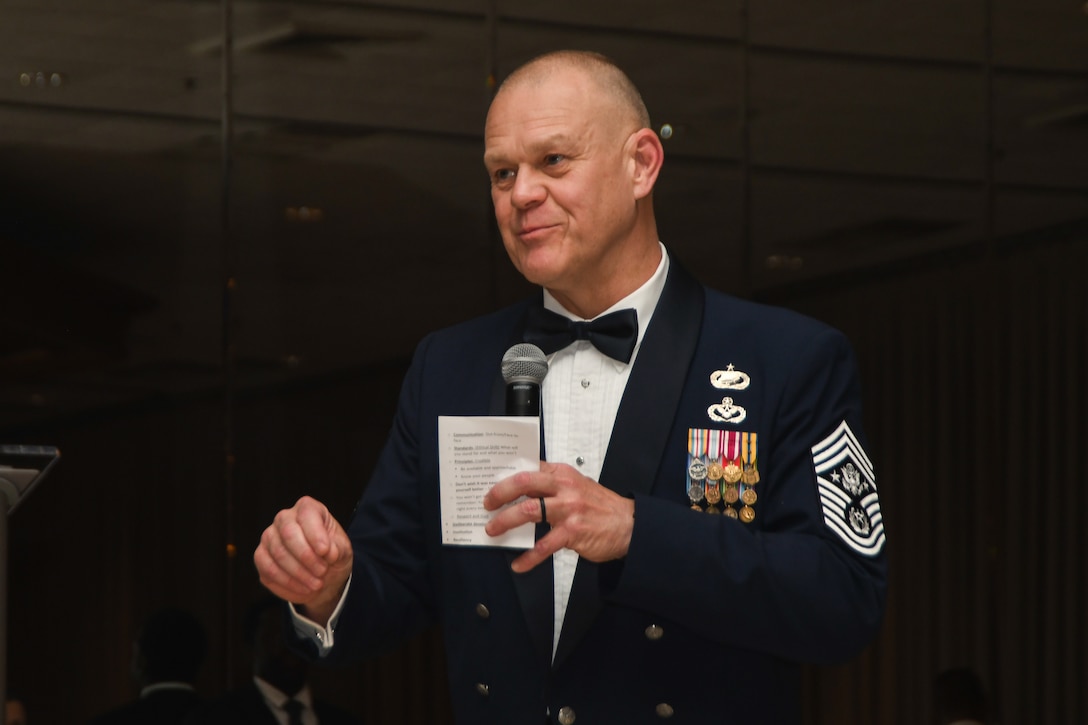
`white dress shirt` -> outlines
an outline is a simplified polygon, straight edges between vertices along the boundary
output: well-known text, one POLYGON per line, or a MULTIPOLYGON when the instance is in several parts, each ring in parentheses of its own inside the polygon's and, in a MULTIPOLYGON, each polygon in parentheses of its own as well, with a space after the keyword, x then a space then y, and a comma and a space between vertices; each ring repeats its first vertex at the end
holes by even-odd
MULTIPOLYGON (((550 355, 548 372, 542 384, 541 397, 542 422, 544 429, 546 459, 550 462, 569 464, 586 477, 598 482, 621 399, 648 323, 660 297, 668 271, 668 258, 662 245, 662 258, 654 275, 638 289, 602 313, 631 308, 636 310, 639 330, 635 348, 629 364, 617 361, 601 353, 589 341, 579 341, 550 355)), ((553 554, 554 592, 553 658, 557 647, 579 556, 571 550, 563 549, 553 554)), ((544 290, 544 308, 575 320, 582 319, 563 308, 550 293, 544 290)))

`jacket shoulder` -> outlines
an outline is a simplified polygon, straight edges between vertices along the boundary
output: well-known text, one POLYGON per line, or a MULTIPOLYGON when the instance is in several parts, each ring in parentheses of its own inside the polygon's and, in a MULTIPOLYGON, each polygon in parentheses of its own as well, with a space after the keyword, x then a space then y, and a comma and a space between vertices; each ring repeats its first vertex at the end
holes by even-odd
POLYGON ((707 287, 704 326, 732 326, 740 328, 747 335, 762 340, 768 344, 795 344, 797 340, 824 335, 843 336, 840 331, 824 322, 787 308, 743 299, 707 287))

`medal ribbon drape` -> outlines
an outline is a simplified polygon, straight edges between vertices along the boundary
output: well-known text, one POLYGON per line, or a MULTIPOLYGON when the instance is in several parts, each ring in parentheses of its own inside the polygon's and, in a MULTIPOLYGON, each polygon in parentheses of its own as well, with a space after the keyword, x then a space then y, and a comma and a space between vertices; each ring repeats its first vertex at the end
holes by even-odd
POLYGON ((741 441, 742 473, 742 489, 740 497, 743 505, 739 512, 739 519, 745 523, 752 523, 756 517, 754 506, 758 498, 753 486, 760 480, 756 466, 757 450, 757 433, 743 433, 741 441))
POLYGON ((736 431, 727 431, 726 436, 725 449, 724 453, 726 460, 723 464, 723 475, 727 483, 734 484, 740 480, 741 474, 740 458, 741 438, 740 432, 736 431))
POLYGON ((707 440, 707 430, 691 428, 688 434, 687 494, 694 510, 702 510, 700 504, 704 498, 704 483, 706 476, 706 468, 703 458, 706 448, 707 440))
POLYGON ((753 485, 759 482, 759 476, 757 466, 757 434, 753 433, 742 433, 742 444, 743 472, 744 484, 753 485))
POLYGON ((705 497, 709 505, 707 513, 720 513, 716 506, 721 499, 720 480, 722 476, 722 468, 719 461, 722 444, 722 430, 709 430, 707 442, 707 479, 705 485, 705 497))

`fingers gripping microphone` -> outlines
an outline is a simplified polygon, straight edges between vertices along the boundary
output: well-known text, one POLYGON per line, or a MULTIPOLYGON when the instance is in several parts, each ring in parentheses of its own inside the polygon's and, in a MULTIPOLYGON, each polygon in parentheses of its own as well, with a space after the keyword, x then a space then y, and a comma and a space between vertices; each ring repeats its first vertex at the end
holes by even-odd
POLYGON ((540 416, 540 386, 548 371, 547 358, 541 349, 535 345, 527 343, 520 343, 509 348, 502 358, 501 368, 503 378, 506 383, 506 415, 511 416, 540 416))

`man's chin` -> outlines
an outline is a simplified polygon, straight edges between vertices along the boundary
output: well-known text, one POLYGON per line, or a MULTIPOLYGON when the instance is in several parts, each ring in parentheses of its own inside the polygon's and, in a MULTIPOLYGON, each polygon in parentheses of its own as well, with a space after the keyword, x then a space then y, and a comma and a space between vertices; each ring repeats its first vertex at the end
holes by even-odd
POLYGON ((537 268, 522 266, 517 268, 525 280, 534 285, 546 288, 551 289, 557 284, 558 276, 551 268, 537 268))
POLYGON ((542 250, 533 250, 519 255, 510 255, 511 261, 519 273, 529 282, 535 285, 546 287, 558 278, 558 268, 554 255, 542 253, 542 250))

